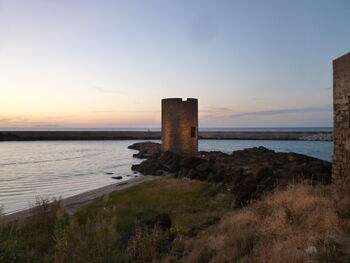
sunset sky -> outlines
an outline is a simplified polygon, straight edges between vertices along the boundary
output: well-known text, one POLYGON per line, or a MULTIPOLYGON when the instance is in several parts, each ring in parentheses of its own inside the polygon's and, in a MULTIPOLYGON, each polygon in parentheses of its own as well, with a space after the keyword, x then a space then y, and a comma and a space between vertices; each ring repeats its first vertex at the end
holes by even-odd
POLYGON ((160 127, 160 100, 167 97, 199 98, 200 127, 279 127, 332 126, 332 60, 350 51, 350 0, 251 0, 210 1, 200 0, 124 0, 0 0, 0 128, 17 127, 85 127, 97 128, 136 127, 160 127))

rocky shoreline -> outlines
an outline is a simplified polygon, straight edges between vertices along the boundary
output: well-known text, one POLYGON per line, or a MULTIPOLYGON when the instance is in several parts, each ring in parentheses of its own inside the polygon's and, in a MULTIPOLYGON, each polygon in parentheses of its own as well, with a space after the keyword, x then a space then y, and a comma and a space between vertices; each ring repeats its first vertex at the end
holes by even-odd
POLYGON ((218 184, 228 189, 236 194, 236 198, 235 207, 243 206, 253 199, 257 199, 277 187, 284 187, 292 183, 297 183, 301 182, 309 184, 327 184, 331 183, 331 163, 301 154, 276 152, 262 147, 258 147, 242 150, 232 152, 232 154, 227 154, 220 152, 199 152, 197 156, 186 157, 169 152, 161 153, 160 144, 149 142, 132 144, 129 148, 140 151, 133 157, 146 158, 142 163, 132 166, 132 170, 140 172, 145 175, 153 175, 157 176, 170 175, 177 177, 213 182, 218 184))

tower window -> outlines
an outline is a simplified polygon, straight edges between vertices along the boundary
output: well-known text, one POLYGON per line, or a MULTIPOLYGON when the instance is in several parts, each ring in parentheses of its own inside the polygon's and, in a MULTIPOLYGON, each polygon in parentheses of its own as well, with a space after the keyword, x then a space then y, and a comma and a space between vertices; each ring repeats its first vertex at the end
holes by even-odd
POLYGON ((191 137, 196 137, 196 127, 192 126, 191 129, 191 137))

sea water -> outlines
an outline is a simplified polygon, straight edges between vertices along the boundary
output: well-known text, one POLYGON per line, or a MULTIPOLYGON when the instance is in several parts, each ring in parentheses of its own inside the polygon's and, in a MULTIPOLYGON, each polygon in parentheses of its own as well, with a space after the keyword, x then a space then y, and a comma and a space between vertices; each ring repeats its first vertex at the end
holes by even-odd
MULTIPOLYGON (((64 198, 104 186, 129 179, 135 176, 140 176, 131 171, 131 165, 141 161, 132 157, 136 151, 126 148, 138 140, 120 140, 118 141, 42 141, 20 142, 0 142, 0 205, 3 205, 3 212, 9 213, 25 209, 34 205, 38 199, 64 198), (112 176, 123 176, 121 180, 112 179, 112 176)), ((295 152, 330 161, 332 154, 332 142, 318 141, 283 141, 261 140, 200 140, 199 145, 200 150, 211 151, 222 151, 228 153, 241 149, 259 146, 263 146, 273 150, 285 152, 295 152)))

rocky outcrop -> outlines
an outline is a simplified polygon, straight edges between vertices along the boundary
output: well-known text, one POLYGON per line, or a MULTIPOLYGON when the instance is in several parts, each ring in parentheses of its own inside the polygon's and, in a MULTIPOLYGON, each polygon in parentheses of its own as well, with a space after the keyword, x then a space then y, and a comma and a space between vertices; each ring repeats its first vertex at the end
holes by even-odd
POLYGON ((160 154, 161 150, 161 146, 159 143, 147 142, 143 142, 141 143, 136 143, 129 146, 127 147, 130 149, 137 150, 140 151, 132 156, 134 157, 143 159, 148 158, 149 158, 155 155, 157 156, 160 154))
POLYGON ((174 176, 200 180, 218 183, 236 193, 236 201, 235 206, 241 206, 247 204, 249 200, 258 198, 266 192, 278 186, 285 186, 290 183, 305 182, 312 184, 322 183, 327 185, 331 180, 331 163, 301 154, 276 152, 262 147, 258 147, 232 152, 232 154, 227 154, 219 152, 200 152, 197 156, 185 157, 170 152, 160 153, 160 145, 156 146, 152 144, 138 144, 137 147, 146 153, 152 152, 149 158, 139 164, 132 166, 132 169, 147 175, 162 175, 173 174, 174 176), (146 150, 149 146, 151 149, 146 150))

